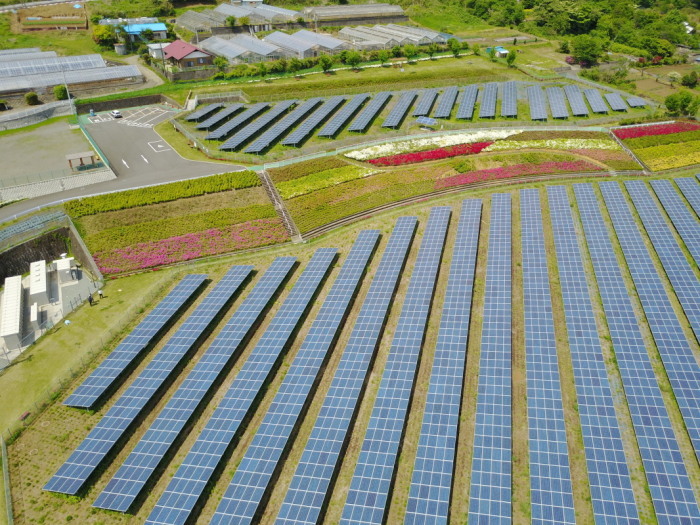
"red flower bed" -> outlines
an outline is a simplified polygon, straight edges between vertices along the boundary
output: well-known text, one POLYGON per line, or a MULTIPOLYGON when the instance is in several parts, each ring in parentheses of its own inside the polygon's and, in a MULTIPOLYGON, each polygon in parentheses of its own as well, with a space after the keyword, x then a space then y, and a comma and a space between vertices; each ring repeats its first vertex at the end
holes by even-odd
POLYGON ((482 181, 509 178, 527 175, 533 175, 578 172, 586 172, 603 171, 600 167, 591 163, 584 161, 576 161, 572 162, 548 162, 537 164, 519 164, 506 167, 501 167, 470 172, 436 181, 437 189, 457 186, 482 181))
POLYGON ((645 136, 660 135, 664 135, 696 130, 700 129, 700 124, 691 122, 676 122, 678 123, 641 126, 622 128, 613 130, 614 134, 621 140, 636 138, 645 136))
POLYGON ((387 166, 395 166, 422 162, 431 160, 435 160, 457 156, 477 154, 494 142, 480 142, 476 143, 465 144, 425 151, 387 156, 369 160, 368 162, 374 165, 387 166))

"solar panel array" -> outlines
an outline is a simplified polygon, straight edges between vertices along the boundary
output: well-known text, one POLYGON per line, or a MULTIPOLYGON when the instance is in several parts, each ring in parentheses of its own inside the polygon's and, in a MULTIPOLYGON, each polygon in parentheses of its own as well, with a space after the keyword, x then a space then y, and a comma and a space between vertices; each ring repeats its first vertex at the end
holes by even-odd
POLYGON ((202 285, 208 276, 202 274, 192 274, 184 277, 173 289, 130 333, 84 381, 73 392, 64 402, 64 405, 79 408, 91 408, 126 370, 148 345, 152 343, 165 327, 202 285))
POLYGON ((511 298, 511 203, 510 194, 492 194, 487 270, 482 326, 478 388, 469 503, 468 523, 472 525, 484 523, 505 523, 511 520, 511 298))
POLYGON ((346 525, 357 523, 381 525, 384 521, 411 399, 419 360, 451 213, 451 207, 433 207, 431 212, 408 286, 387 360, 352 479, 340 523, 346 525))
POLYGON ((515 81, 510 81, 503 84, 501 111, 501 117, 517 117, 518 112, 517 103, 517 85, 515 81))
POLYGON ((244 108, 244 104, 236 103, 226 107, 209 118, 202 122, 197 125, 195 129, 201 129, 208 130, 220 124, 226 119, 230 117, 244 108))
POLYGON ((394 228, 332 380, 331 384, 295 472, 276 520, 277 525, 316 524, 329 494, 331 484, 339 465, 360 400, 366 378, 376 350, 396 288, 404 266, 417 224, 416 217, 401 217, 394 228))
POLYGON ((548 87, 546 90, 547 97, 549 101, 550 110, 553 118, 569 118, 569 113, 563 91, 560 87, 548 87))
POLYGON ((338 254, 335 248, 319 248, 315 253, 237 375, 230 387, 172 478, 147 519, 145 524, 184 524, 189 518, 212 475, 236 436, 261 390, 279 363, 283 353, 338 254))
POLYGON ((667 180, 654 180, 650 182, 654 191, 690 253, 697 264, 700 264, 700 224, 697 219, 687 207, 680 196, 673 187, 671 181, 667 180))
POLYGON ((74 495, 80 490, 156 393, 196 342, 208 328, 253 270, 253 266, 234 266, 221 280, 187 319, 147 366, 107 412, 50 480, 44 488, 51 491, 74 495))
POLYGON ((590 115, 582 94, 578 86, 571 84, 569 84, 564 87, 564 91, 568 100, 573 116, 586 116, 590 115))
POLYGON ((365 93, 354 96, 352 100, 343 107, 321 130, 318 134, 319 137, 324 137, 331 138, 335 136, 351 117, 352 118, 359 109, 371 95, 365 93))
POLYGON ((557 261, 576 390, 579 414, 595 521, 599 523, 640 524, 619 428, 615 412, 611 388, 602 352, 582 259, 566 189, 562 186, 551 186, 547 188, 557 261))
POLYGON ((264 129, 281 115, 291 108, 297 102, 293 100, 286 100, 278 103, 271 109, 264 114, 259 118, 247 125, 222 144, 219 148, 221 150, 236 150, 242 145, 264 129))
POLYGON ((16 235, 18 235, 37 229, 45 227, 49 223, 68 218, 62 211, 54 211, 52 212, 32 216, 18 222, 9 225, 0 229, 0 242, 4 242, 8 239, 16 235))
POLYGON ((427 523, 447 523, 455 462, 466 353, 481 215, 481 200, 464 200, 462 206, 445 295, 418 445, 404 524, 409 525, 421 525, 427 523))
POLYGON ((392 92, 380 92, 374 96, 361 112, 357 115, 348 128, 348 131, 357 132, 364 132, 392 96, 392 92))
POLYGON ((646 102, 643 98, 635 96, 632 96, 627 98, 627 104, 631 107, 633 108, 646 107, 647 103, 646 102))
POLYGON ((297 260, 293 257, 277 257, 233 315, 158 415, 155 420, 95 501, 93 506, 122 512, 128 511, 181 432, 226 366, 239 350, 243 342, 262 315, 264 310, 291 270, 297 260))
POLYGON ((496 115, 496 105, 498 94, 498 88, 499 84, 494 82, 485 84, 479 110, 479 118, 494 118, 496 115))
POLYGON ((627 111, 627 107, 624 101, 621 96, 617 93, 606 93, 604 96, 611 108, 615 111, 627 111))
POLYGON ((207 117, 214 112, 219 110, 221 108, 225 105, 221 103, 213 103, 205 106, 201 108, 196 110, 185 118, 186 121, 197 121, 206 117, 207 117))
POLYGON ((527 91, 531 120, 547 120, 548 116, 547 108, 546 107, 544 94, 540 86, 535 85, 531 86, 528 86, 527 91))
POLYGON ((283 145, 297 145, 301 143, 345 101, 345 96, 334 96, 329 99, 310 116, 297 128, 287 137, 280 143, 283 145))
POLYGON ((414 117, 426 116, 430 114, 431 110, 439 92, 435 89, 429 89, 424 91, 413 112, 412 115, 414 117))
POLYGON ((456 116, 457 119, 470 120, 472 119, 477 98, 479 90, 478 86, 474 85, 469 85, 464 90, 460 104, 456 116))
POLYGON ((680 523, 689 518, 700 522, 700 509, 696 503, 692 487, 644 341, 604 220, 599 208, 596 197, 590 184, 576 184, 575 191, 587 242, 594 268, 626 396, 652 500, 658 521, 665 524, 680 523))
POLYGON ((245 149, 245 153, 259 154, 274 144, 279 138, 285 134, 302 119, 312 111, 324 100, 320 97, 314 97, 302 103, 291 112, 256 139, 252 144, 245 149))
POLYGON ((576 524, 572 487, 556 341, 547 257, 539 193, 538 189, 520 190, 521 230, 525 333, 525 343, 529 440, 531 516, 533 523, 546 524, 576 524))
POLYGON ((248 123, 260 113, 269 107, 269 103, 259 103, 251 106, 244 111, 216 129, 208 134, 205 138, 205 140, 221 140, 240 127, 248 123))
POLYGON ((212 519, 212 523, 236 521, 240 525, 251 522, 260 511, 260 505, 270 487, 274 474, 280 467, 280 462, 323 365, 327 360, 329 351, 344 321, 353 297, 359 286, 366 267, 379 239, 379 230, 364 230, 360 234, 343 265, 339 274, 285 376, 281 386, 236 471, 212 519))
POLYGON ((408 91, 403 93, 384 121, 382 125, 383 128, 396 128, 400 126, 406 114, 413 103, 417 96, 417 91, 408 91))
POLYGON ((616 183, 600 185, 618 239, 622 249, 655 342, 678 404, 697 456, 700 455, 700 368, 686 339, 679 321, 665 291, 660 277, 655 268, 652 260, 620 188, 616 183))
POLYGON ((608 113, 608 107, 598 90, 594 89, 585 89, 584 94, 591 108, 594 113, 608 113))
POLYGON ((455 86, 450 86, 445 89, 440 97, 435 111, 433 115, 434 118, 440 118, 449 119, 457 98, 458 92, 458 88, 455 86))
POLYGON ((696 214, 700 216, 700 186, 695 178, 677 178, 673 180, 678 186, 686 199, 694 210, 696 214))

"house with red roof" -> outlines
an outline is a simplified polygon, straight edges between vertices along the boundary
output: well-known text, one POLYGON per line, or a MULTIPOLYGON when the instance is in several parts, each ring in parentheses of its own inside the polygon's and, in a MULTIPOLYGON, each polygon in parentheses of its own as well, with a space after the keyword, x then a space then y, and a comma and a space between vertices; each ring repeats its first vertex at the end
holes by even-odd
POLYGON ((214 56, 210 53, 182 40, 176 40, 163 48, 164 59, 171 64, 183 69, 212 65, 214 56))

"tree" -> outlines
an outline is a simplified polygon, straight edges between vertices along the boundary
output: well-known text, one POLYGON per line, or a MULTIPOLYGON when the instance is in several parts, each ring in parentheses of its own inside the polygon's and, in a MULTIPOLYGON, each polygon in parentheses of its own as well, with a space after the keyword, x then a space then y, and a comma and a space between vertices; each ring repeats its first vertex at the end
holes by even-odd
POLYGON ((228 60, 222 56, 218 56, 213 59, 213 64, 217 69, 218 71, 223 73, 228 68, 229 64, 228 60))
POLYGON ((241 17, 239 20, 241 26, 246 26, 250 25, 250 18, 246 16, 245 17, 241 17))
POLYGON ((226 26, 232 29, 234 29, 236 25, 237 20, 235 16, 228 16, 225 21, 226 26))
POLYGON ((401 46, 396 45, 398 46, 394 46, 391 50, 391 53, 394 58, 399 58, 403 56, 403 51, 401 47, 401 46))
POLYGON ((450 50, 453 54, 455 58, 459 57, 461 49, 461 45, 459 41, 455 38, 452 38, 448 39, 447 44, 450 50))
POLYGON ((573 40, 571 46, 572 57, 580 64, 584 66, 589 66, 597 63, 603 52, 602 42, 597 38, 587 35, 578 35, 573 40))
POLYGON ((54 86, 53 90, 54 96, 57 100, 67 100, 68 98, 68 92, 67 87, 63 84, 59 85, 54 86))
POLYGON ((92 38, 95 43, 102 47, 109 47, 113 45, 117 42, 117 35, 114 27, 109 25, 94 25, 92 33, 92 38))
POLYGON ((496 51, 495 47, 491 46, 493 47, 488 48, 488 53, 489 59, 493 62, 495 62, 497 57, 496 56, 496 51))
POLYGON ((323 72, 329 72, 332 68, 334 64, 334 59, 330 55, 324 54, 319 57, 318 62, 323 72))
POLYGON ((257 74, 263 78, 269 73, 269 70, 267 66, 264 62, 262 62, 258 64, 257 69, 257 74))
POLYGON ((439 51, 439 48, 437 44, 433 43, 432 43, 428 45, 426 49, 427 53, 431 59, 433 58, 435 54, 439 51))
POLYGON ((690 93, 686 91, 681 91, 666 97, 665 104, 668 114, 672 116, 687 116, 694 117, 700 108, 700 97, 694 96, 690 93))
POLYGON ((684 75, 681 79, 681 85, 692 89, 696 87, 698 83, 698 75, 694 70, 688 74, 684 75))
POLYGON ((681 77, 680 73, 674 71, 667 74, 670 82, 672 86, 676 83, 680 81, 681 81, 682 77, 681 77))
POLYGON ((389 53, 387 50, 381 49, 377 54, 377 58, 380 63, 380 64, 384 65, 389 59, 389 53))
POLYGON ((352 67, 353 68, 357 68, 361 61, 361 55, 356 51, 350 51, 346 56, 346 64, 352 67))
POLYGON ((506 58, 506 61, 509 67, 513 67, 513 65, 517 57, 517 52, 514 50, 510 50, 506 58))
POLYGON ((40 103, 37 93, 32 91, 33 92, 29 92, 24 95, 25 103, 30 106, 39 105, 40 103))
POLYGON ((270 73, 277 74, 283 73, 287 71, 288 66, 288 62, 285 58, 281 58, 281 59, 274 61, 269 64, 269 69, 270 73))
POLYGON ((141 36, 147 40, 148 41, 152 41, 154 37, 154 31, 150 29, 146 29, 141 32, 141 36))
POLYGON ((300 59, 296 57, 294 57, 289 60, 287 67, 287 69, 290 73, 295 74, 302 69, 303 65, 300 59))
POLYGON ((406 57, 409 62, 418 55, 418 50, 416 46, 411 44, 408 44, 404 46, 404 53, 406 57))
POLYGON ((472 51, 474 54, 474 55, 479 56, 480 54, 481 49, 479 44, 478 43, 474 43, 476 44, 473 44, 472 51))

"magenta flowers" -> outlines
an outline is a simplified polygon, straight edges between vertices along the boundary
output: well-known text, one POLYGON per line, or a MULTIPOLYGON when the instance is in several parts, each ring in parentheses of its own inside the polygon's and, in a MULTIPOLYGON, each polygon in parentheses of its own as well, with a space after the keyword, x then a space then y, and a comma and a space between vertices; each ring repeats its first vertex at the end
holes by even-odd
POLYGON ((480 142, 476 143, 464 144, 454 146, 424 151, 386 156, 366 161, 374 165, 387 166, 395 166, 422 162, 441 159, 458 156, 476 154, 492 144, 494 142, 480 142))
POLYGON ((700 123, 686 122, 676 122, 669 124, 650 125, 622 128, 613 130, 613 132, 618 138, 622 140, 655 135, 664 135, 696 130, 700 129, 700 123))

